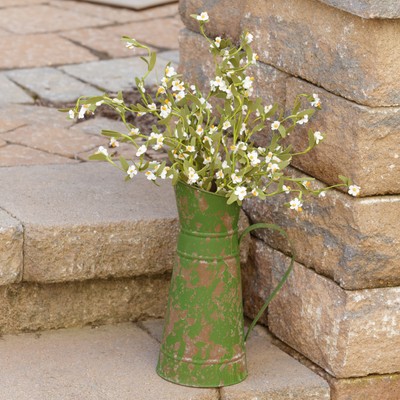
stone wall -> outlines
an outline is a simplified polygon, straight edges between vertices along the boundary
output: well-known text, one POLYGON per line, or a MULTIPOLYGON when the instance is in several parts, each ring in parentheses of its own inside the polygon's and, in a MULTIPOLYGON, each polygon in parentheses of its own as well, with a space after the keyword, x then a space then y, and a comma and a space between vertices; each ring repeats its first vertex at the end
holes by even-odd
MULTIPOLYGON (((288 212, 283 207, 284 197, 266 201, 253 200, 246 202, 244 209, 252 222, 267 221, 277 223, 286 229, 295 244, 297 260, 293 273, 279 296, 272 302, 267 316, 263 320, 276 337, 314 364, 331 384, 333 400, 362 400, 367 399, 396 400, 400 398, 400 166, 400 6, 391 1, 366 0, 180 0, 180 12, 186 28, 181 34, 181 69, 185 77, 206 86, 213 73, 213 65, 206 46, 191 15, 206 11, 211 15, 207 30, 211 36, 229 36, 235 40, 245 28, 255 36, 254 49, 259 55, 259 62, 253 72, 258 95, 263 97, 266 103, 276 102, 290 105, 297 93, 318 93, 323 103, 323 109, 307 128, 327 132, 327 138, 312 152, 295 160, 292 172, 314 176, 321 185, 337 183, 339 174, 350 176, 362 189, 360 198, 353 198, 343 191, 329 192, 326 198, 308 201, 302 214, 288 212)), ((257 232, 253 238, 250 261, 243 267, 245 310, 250 317, 255 315, 264 299, 278 281, 288 263, 288 249, 283 242, 265 232, 257 232)), ((303 146, 301 135, 292 135, 291 140, 296 149, 303 146)), ((262 135, 256 138, 261 143, 266 139, 262 135)))

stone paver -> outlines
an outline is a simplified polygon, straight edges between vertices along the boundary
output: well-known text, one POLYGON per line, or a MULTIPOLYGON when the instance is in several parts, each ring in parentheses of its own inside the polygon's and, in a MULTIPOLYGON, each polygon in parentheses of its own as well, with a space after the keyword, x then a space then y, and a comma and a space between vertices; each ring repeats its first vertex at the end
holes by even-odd
POLYGON ((44 68, 37 68, 21 70, 8 71, 7 76, 20 85, 28 89, 32 92, 36 94, 39 98, 51 103, 62 104, 75 101, 78 98, 83 95, 93 96, 102 94, 102 92, 62 72, 60 69, 46 67, 44 68))
POLYGON ((47 3, 47 1, 45 0, 2 0, 0 4, 0 8, 12 7, 19 6, 31 5, 38 4, 47 3))
POLYGON ((4 74, 0 74, 0 94, 1 92, 0 101, 0 106, 15 103, 32 103, 34 102, 33 98, 29 96, 26 92, 13 82, 8 79, 4 74))
MULTIPOLYGON (((285 400, 289 399, 302 400, 330 400, 329 387, 326 381, 272 344, 272 338, 264 328, 257 326, 252 332, 246 345, 248 369, 249 374, 245 381, 229 387, 221 388, 221 400, 253 400, 257 399, 274 400, 285 400)), ((155 339, 160 342, 162 339, 163 319, 142 321, 140 325, 155 339)))
POLYGON ((108 400, 130 400, 134 399, 147 400, 161 399, 166 400, 218 400, 218 390, 187 388, 167 382, 156 375, 155 368, 157 361, 159 344, 146 333, 133 324, 127 323, 114 326, 104 326, 93 329, 89 327, 81 329, 72 329, 48 332, 44 332, 39 335, 29 333, 17 336, 5 336, 0 343, 3 390, 0 395, 0 399, 37 400, 63 399, 108 400))
POLYGON ((69 41, 54 34, 39 34, 17 35, 13 36, 13 40, 10 40, 8 36, 0 37, 0 48, 3 54, 7 54, 7 57, 0 57, 0 69, 25 68, 69 64, 80 62, 92 61, 97 59, 97 57, 84 48, 75 45, 69 41))
MULTIPOLYGON (((138 57, 133 58, 109 60, 105 60, 75 65, 64 66, 60 68, 68 74, 79 78, 92 85, 110 92, 115 93, 121 90, 130 90, 136 86, 135 81, 136 76, 143 76, 147 70, 146 64, 138 57)), ((164 68, 168 61, 160 58, 159 59, 156 67, 151 73, 146 80, 147 85, 152 85, 159 82, 164 73, 164 68)))
POLYGON ((46 5, 31 5, 24 7, 20 7, 0 9, 0 25, 3 29, 19 35, 22 31, 26 34, 52 32, 81 28, 79 27, 97 26, 109 24, 111 20, 102 19, 95 17, 77 13, 72 10, 64 10, 46 5))
POLYGON ((177 214, 173 191, 168 182, 160 188, 147 181, 144 176, 137 176, 133 181, 125 182, 123 174, 108 164, 91 162, 72 165, 21 168, 0 168, 0 181, 4 187, 13 187, 12 191, 0 192, 0 206, 20 220, 25 226, 24 258, 24 280, 40 282, 56 282, 97 278, 124 277, 159 274, 171 270, 174 257, 174 251, 177 232, 177 214))
POLYGON ((76 158, 77 154, 94 148, 97 146, 104 145, 105 140, 100 137, 86 135, 75 131, 64 129, 56 129, 42 125, 36 125, 32 126, 25 126, 8 133, 0 134, 0 138, 10 143, 23 145, 33 149, 41 150, 53 154, 59 155, 70 158, 76 158))
POLYGON ((22 277, 23 263, 23 228, 20 222, 14 218, 13 218, 7 213, 0 209, 0 285, 4 285, 17 282, 22 277))
MULTIPOLYGON (((21 165, 26 166, 37 165, 60 164, 72 163, 76 163, 77 161, 54 154, 49 153, 37 150, 25 146, 10 144, 6 146, 0 147, 0 167, 13 166, 17 166, 21 165)), ((10 182, 10 189, 13 185, 10 182)))
MULTIPOLYGON (((72 131, 80 132, 91 135, 100 135, 102 129, 110 130, 114 130, 120 132, 126 132, 126 128, 124 124, 120 121, 96 116, 96 118, 92 118, 85 120, 78 120, 79 122, 74 124, 70 129, 72 131)), ((103 137, 104 141, 108 139, 103 137)))
POLYGON ((146 8, 158 6, 170 3, 176 3, 177 0, 87 0, 92 2, 99 3, 109 5, 132 8, 136 10, 140 10, 146 8))

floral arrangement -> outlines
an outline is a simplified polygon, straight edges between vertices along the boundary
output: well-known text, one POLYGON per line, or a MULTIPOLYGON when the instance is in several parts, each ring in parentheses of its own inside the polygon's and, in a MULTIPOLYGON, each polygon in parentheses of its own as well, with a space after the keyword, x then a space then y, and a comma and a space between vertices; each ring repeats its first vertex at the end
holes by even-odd
POLYGON ((293 196, 286 206, 301 212, 304 194, 324 196, 326 191, 334 187, 348 186, 348 193, 355 196, 359 194, 360 188, 352 184, 348 178, 339 176, 342 183, 324 188, 313 188, 312 178, 296 178, 286 175, 284 170, 295 156, 309 152, 324 139, 325 135, 318 131, 308 130, 308 147, 300 152, 295 152, 290 145, 284 146, 284 139, 299 125, 306 124, 321 106, 321 101, 317 95, 302 94, 298 96, 289 115, 285 115, 276 105, 264 105, 261 98, 252 98, 254 77, 248 74, 248 69, 257 62, 258 56, 252 50, 253 35, 247 31, 243 33, 237 46, 229 40, 218 37, 211 39, 205 34, 205 25, 209 20, 208 13, 191 16, 198 20, 201 33, 208 42, 215 61, 215 78, 209 82, 209 91, 204 94, 196 84, 185 83, 169 62, 154 98, 145 90, 145 79, 154 68, 157 55, 146 46, 129 37, 122 37, 128 49, 141 48, 148 50, 148 57, 141 57, 149 69, 143 78, 136 78, 136 84, 141 96, 141 103, 126 105, 121 91, 116 98, 108 95, 79 98, 73 110, 67 110, 70 118, 84 118, 86 114, 95 112, 97 107, 104 104, 115 110, 127 128, 127 133, 103 130, 102 134, 109 138, 109 147, 118 147, 120 142, 132 143, 134 159, 128 160, 121 156, 117 159, 113 158, 105 147, 101 147, 90 159, 106 161, 123 171, 127 180, 134 178, 138 173, 144 173, 149 180, 156 182, 160 179, 171 179, 174 186, 179 180, 198 188, 226 196, 228 204, 236 202, 240 205, 245 198, 256 196, 261 199, 281 193, 289 193, 293 196), (153 125, 151 132, 142 132, 135 126, 127 121, 127 116, 132 114, 140 116, 151 114, 157 118, 157 124, 153 125), (167 149, 169 162, 149 161, 145 154, 150 148, 157 151, 167 149), (261 130, 272 136, 268 147, 257 147, 252 140, 253 135, 261 130), (300 109, 305 98, 310 108, 300 109))

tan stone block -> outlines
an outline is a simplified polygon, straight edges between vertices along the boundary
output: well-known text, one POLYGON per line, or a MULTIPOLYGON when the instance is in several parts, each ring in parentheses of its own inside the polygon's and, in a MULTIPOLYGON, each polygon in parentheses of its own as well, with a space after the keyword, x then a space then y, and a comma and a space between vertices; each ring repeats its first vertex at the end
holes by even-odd
MULTIPOLYGON (((243 13, 242 29, 246 28, 254 34, 254 48, 261 60, 295 76, 299 76, 332 92, 359 103, 372 106, 387 106, 400 105, 400 82, 398 78, 398 72, 400 68, 400 40, 400 25, 397 20, 367 20, 336 9, 314 0, 254 0, 248 1, 243 13)), ((223 33, 224 13, 221 13, 215 22, 215 26, 221 26, 219 33, 223 33)))
MULTIPOLYGON (((308 198, 304 201, 303 212, 297 212, 286 208, 283 204, 293 199, 292 195, 281 195, 262 201, 250 198, 244 205, 244 209, 252 222, 271 222, 277 224, 286 230, 293 244, 297 260, 303 264, 332 279, 345 289, 359 289, 400 285, 399 263, 400 255, 400 232, 398 228, 398 221, 400 217, 400 196, 364 198, 354 198, 338 191, 329 191, 325 198, 308 198)), ((288 253, 288 244, 276 234, 260 230, 253 233, 273 247, 288 253)))
POLYGON ((0 332, 5 333, 14 333, 24 331, 46 330, 77 326, 109 324, 140 319, 146 317, 160 317, 164 315, 169 283, 169 275, 152 277, 142 277, 131 279, 94 280, 81 282, 54 284, 32 284, 26 283, 10 285, 0 287, 0 332))
POLYGON ((70 64, 97 60, 97 57, 84 48, 74 45, 69 41, 54 34, 33 34, 29 35, 15 35, 11 42, 8 37, 0 37, 0 52, 8 56, 0 58, 0 69, 25 68, 66 64, 70 64))
POLYGON ((323 109, 306 125, 297 127, 295 132, 291 135, 289 140, 297 150, 304 149, 308 146, 308 130, 319 131, 326 133, 326 138, 308 154, 293 159, 293 165, 313 176, 329 184, 339 183, 338 175, 344 175, 349 177, 362 188, 360 196, 400 193, 400 107, 388 107, 372 108, 360 105, 337 96, 298 79, 292 78, 287 81, 287 103, 288 107, 293 103, 296 96, 300 93, 316 93, 320 96, 323 109))
POLYGON ((70 158, 76 158, 77 154, 105 144, 106 140, 98 136, 88 135, 75 131, 64 129, 56 129, 41 125, 31 125, 22 127, 8 133, 0 134, 0 138, 11 143, 22 145, 31 148, 44 151, 48 153, 55 154, 70 158))
POLYGON ((8 144, 7 146, 0 147, 0 167, 10 166, 31 165, 62 164, 73 163, 77 163, 77 161, 64 157, 55 154, 51 154, 46 152, 37 150, 24 146, 12 144, 8 144))
POLYGON ((25 34, 38 33, 45 33, 72 29, 76 29, 81 27, 98 26, 105 25, 110 23, 110 19, 101 19, 96 17, 75 12, 71 7, 67 10, 45 5, 28 5, 30 6, 13 7, 0 9, 0 26, 5 29, 13 33, 19 34, 23 31, 25 34))
POLYGON ((182 20, 187 28, 198 33, 199 29, 199 23, 189 15, 194 14, 198 15, 202 12, 207 11, 211 20, 206 26, 207 33, 212 36, 222 36, 229 37, 236 41, 239 38, 241 21, 247 1, 245 0, 221 0, 217 1, 197 0, 181 0, 179 3, 179 10, 182 20))
POLYGON ((43 0, 2 0, 1 5, 3 7, 11 7, 28 5, 37 4, 43 3, 43 0))
MULTIPOLYGON (((200 35, 186 29, 181 31, 180 38, 180 69, 188 82, 193 82, 209 90, 209 81, 214 78, 215 69, 213 57, 209 51, 208 42, 200 35)), ((249 69, 249 74, 254 76, 254 96, 262 97, 266 105, 269 104, 278 103, 283 106, 285 102, 286 90, 286 80, 290 76, 264 63, 257 63, 257 66, 249 69)))
POLYGON ((361 378, 343 379, 327 378, 331 388, 331 400, 364 400, 368 399, 391 400, 398 400, 400 395, 400 374, 393 374, 391 375, 373 375, 361 378))
MULTIPOLYGON (((295 263, 294 269, 280 292, 270 304, 268 319, 269 328, 278 338, 323 368, 337 378, 359 377, 371 374, 389 374, 399 372, 400 362, 400 287, 348 291, 341 288, 331 280, 314 272, 300 264, 295 263)), ((272 271, 272 287, 275 287, 289 264, 290 259, 277 251, 266 248, 264 262, 272 271)))
POLYGON ((0 285, 4 285, 20 281, 23 269, 23 227, 20 222, 2 210, 0 210, 0 285))
POLYGON ((3 141, 5 140, 0 139, 0 147, 3 147, 7 145, 7 142, 3 141))

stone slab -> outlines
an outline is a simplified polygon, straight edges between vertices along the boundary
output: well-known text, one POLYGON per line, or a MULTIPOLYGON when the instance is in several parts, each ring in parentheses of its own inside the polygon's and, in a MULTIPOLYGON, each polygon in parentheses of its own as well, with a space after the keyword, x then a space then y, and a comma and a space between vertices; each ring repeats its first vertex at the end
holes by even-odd
MULTIPOLYGON (((135 79, 136 76, 141 77, 148 71, 146 65, 139 57, 135 58, 108 60, 100 61, 61 67, 62 70, 68 74, 76 77, 94 86, 109 92, 116 93, 121 90, 130 90, 136 86, 135 79)), ((146 85, 153 85, 159 83, 164 73, 164 69, 167 61, 159 59, 156 67, 146 80, 146 85)))
POLYGON ((0 333, 13 333, 64 328, 90 325, 94 326, 129 321, 146 318, 159 318, 164 315, 170 276, 170 274, 160 276, 144 277, 129 279, 92 280, 81 282, 70 282, 58 284, 48 284, 24 283, 2 286, 0 288, 0 333))
MULTIPOLYGON (((25 146, 13 144, 9 144, 6 146, 0 147, 0 167, 17 166, 49 165, 58 164, 66 164, 77 163, 77 161, 64 157, 54 154, 52 154, 27 147, 25 146)), ((14 186, 11 183, 10 187, 14 186)))
MULTIPOLYGON (((249 199, 244 205, 244 209, 252 222, 269 222, 277 224, 286 230, 293 244, 297 260, 303 264, 332 279, 345 289, 351 290, 391 286, 400 286, 399 262, 400 254, 400 235, 397 223, 400 211, 400 196, 377 196, 369 198, 354 198, 338 191, 329 191, 325 198, 309 198, 304 200, 303 213, 287 209, 284 204, 293 199, 292 195, 279 195, 264 201, 249 199)), ((287 254, 289 250, 286 241, 268 231, 260 230, 253 234, 274 248, 279 249, 287 254)))
POLYGON ((45 3, 45 1, 43 0, 2 0, 1 4, 1 8, 12 7, 19 6, 23 6, 28 5, 45 3))
POLYGON ((97 57, 84 48, 75 45, 69 41, 49 32, 48 34, 38 34, 14 35, 12 41, 7 37, 0 37, 0 52, 8 56, 0 58, 0 69, 26 68, 70 64, 92 61, 98 59, 97 57))
POLYGON ((1 95, 0 100, 0 106, 16 103, 32 103, 34 102, 33 98, 26 93, 26 92, 13 82, 7 78, 4 74, 0 74, 0 91, 1 95))
POLYGON ((7 133, 0 134, 0 139, 6 140, 7 142, 22 145, 27 147, 70 158, 75 159, 78 153, 86 151, 102 145, 107 147, 108 141, 105 139, 97 136, 84 134, 77 131, 62 129, 56 129, 42 125, 34 125, 32 126, 25 126, 7 133))
POLYGON ((74 12, 72 7, 67 10, 45 5, 28 5, 30 6, 12 7, 5 9, 0 9, 0 26, 4 29, 16 34, 23 32, 27 34, 56 32, 65 30, 76 29, 81 27, 98 26, 109 24, 112 21, 74 12))
MULTIPOLYGON (((97 117, 84 120, 79 120, 69 129, 74 132, 78 132, 83 133, 90 135, 100 135, 103 129, 114 130, 120 132, 126 132, 126 128, 124 124, 120 121, 102 117, 96 116, 97 117)), ((103 138, 104 140, 108 140, 104 137, 103 138)))
POLYGON ((0 399, 17 398, 21 400, 39 400, 55 398, 61 399, 84 398, 88 400, 109 399, 129 400, 133 399, 152 400, 159 398, 165 400, 218 400, 218 391, 211 389, 194 389, 172 384, 158 377, 155 371, 159 347, 158 343, 142 330, 133 324, 128 323, 112 326, 104 326, 93 328, 72 329, 48 332, 37 334, 28 333, 16 336, 6 335, 0 346, 3 356, 2 360, 3 366, 7 365, 7 371, 2 378, 5 387, 0 395, 0 399))
POLYGON ((109 5, 114 6, 122 7, 131 8, 135 10, 140 10, 152 7, 154 7, 171 3, 176 3, 178 0, 86 0, 96 3, 109 5))
POLYGON ((5 285, 17 282, 21 279, 23 270, 23 227, 21 223, 7 213, 0 209, 0 285, 5 285))
POLYGON ((383 19, 387 18, 391 19, 400 18, 400 5, 398 2, 391 0, 323 0, 319 0, 324 3, 359 16, 363 18, 376 18, 383 19))
MULTIPOLYGON (((266 2, 262 0, 247 1, 241 27, 252 32, 254 36, 253 48, 259 54, 260 60, 292 75, 297 76, 358 103, 371 106, 391 106, 400 105, 400 85, 397 72, 400 68, 400 43, 397 38, 400 34, 400 24, 395 20, 366 20, 313 0, 274 0, 266 2)), ((214 15, 216 27, 223 24, 224 12, 214 15)))
POLYGON ((93 162, 67 166, 56 166, 21 168, 0 168, 0 181, 6 186, 14 187, 12 191, 0 193, 0 205, 18 218, 25 226, 24 256, 25 254, 24 280, 40 282, 55 282, 114 277, 124 277, 159 274, 171 270, 175 252, 177 231, 177 214, 173 191, 168 182, 159 188, 148 181, 141 175, 126 183, 122 174, 106 163, 93 162))
MULTIPOLYGON (((285 343, 299 352, 337 378, 361 377, 373 374, 389 374, 398 372, 400 363, 400 287, 345 291, 331 280, 296 262, 294 269, 282 289, 269 306, 268 324, 272 333, 285 343)), ((262 267, 272 270, 272 287, 276 286, 289 264, 290 259, 274 249, 265 249, 266 258, 262 267)))
POLYGON ((73 102, 81 96, 85 95, 90 96, 101 95, 102 92, 64 73, 60 70, 55 68, 38 68, 9 71, 6 75, 21 86, 26 88, 37 95, 39 99, 43 101, 62 105, 66 103, 73 102))
MULTIPOLYGON (((329 392, 329 387, 326 381, 273 345, 271 337, 265 329, 257 326, 250 336, 246 346, 248 370, 249 374, 245 381, 238 384, 220 389, 221 400, 284 400, 288 399, 305 400, 317 400, 330 399, 329 392)), ((162 339, 163 319, 140 321, 141 326, 154 338, 160 343, 162 339)))
POLYGON ((299 93, 317 93, 320 97, 322 104, 322 109, 308 124, 298 127, 289 140, 297 150, 302 150, 308 147, 308 130, 319 131, 326 133, 326 138, 311 152, 303 156, 293 159, 293 165, 311 175, 331 185, 338 182, 338 174, 350 177, 358 185, 362 187, 361 196, 367 196, 389 194, 400 194, 400 107, 385 107, 373 108, 356 104, 296 78, 292 78, 287 81, 287 103, 289 107, 293 103, 295 98, 299 93))

